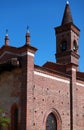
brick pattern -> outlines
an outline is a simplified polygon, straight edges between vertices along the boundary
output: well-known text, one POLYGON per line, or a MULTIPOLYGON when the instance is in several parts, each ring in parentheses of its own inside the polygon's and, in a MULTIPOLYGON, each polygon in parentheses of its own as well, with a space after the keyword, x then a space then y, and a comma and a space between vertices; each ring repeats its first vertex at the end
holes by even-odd
MULTIPOLYGON (((0 74, 0 108, 3 109, 4 113, 5 111, 6 116, 10 118, 11 120, 11 113, 12 105, 16 103, 18 105, 19 111, 20 109, 20 95, 21 91, 20 93, 21 87, 21 70, 22 69, 18 68, 10 71, 6 71, 0 74)), ((20 115, 19 113, 18 122, 19 124, 20 122, 20 115)), ((10 130, 12 126, 11 121, 9 126, 10 130)))
POLYGON ((46 130, 46 122, 48 118, 49 114, 53 114, 56 120, 57 124, 57 130, 83 130, 84 128, 84 73, 78 72, 80 73, 76 72, 77 68, 79 56, 77 50, 75 53, 73 50, 73 41, 75 40, 78 46, 78 42, 79 34, 80 30, 74 25, 70 23, 66 24, 68 25, 65 25, 55 28, 57 47, 57 55, 56 53, 57 60, 57 64, 53 63, 46 63, 44 66, 40 67, 34 65, 34 54, 37 49, 31 46, 30 43, 27 44, 31 40, 27 41, 27 38, 26 40, 26 44, 22 47, 18 48, 7 46, 3 46, 0 50, 0 65, 2 65, 12 58, 19 58, 20 60, 20 65, 9 70, 5 70, 3 65, 3 69, 4 70, 0 71, 0 106, 6 114, 10 119, 11 121, 9 125, 9 129, 12 130, 14 129, 13 124, 14 126, 13 118, 14 120, 14 110, 17 106, 18 110, 18 129, 21 130, 46 130), (63 53, 60 49, 60 43, 65 40, 68 44, 67 45, 67 51, 63 53))
POLYGON ((66 64, 73 63, 77 65, 78 65, 79 56, 78 54, 78 50, 76 51, 73 50, 73 44, 75 40, 76 43, 78 47, 78 42, 80 30, 75 26, 70 23, 67 24, 62 26, 60 26, 56 28, 55 27, 56 37, 56 55, 57 63, 66 64), (63 53, 61 46, 61 45, 65 40, 67 44, 66 52, 65 50, 63 53))
MULTIPOLYGON (((81 130, 79 129, 83 130, 84 128, 84 95, 83 97, 84 93, 84 87, 78 85, 78 87, 77 85, 75 89, 76 93, 77 97, 76 95, 76 101, 75 105, 76 109, 76 116, 75 114, 76 118, 76 125, 78 130, 81 130)), ((83 81, 82 84, 84 84, 83 81)))
MULTIPOLYGON (((53 80, 44 78, 44 77, 35 76, 35 80, 34 97, 34 112, 35 130, 38 128, 39 128, 39 130, 45 129, 46 127, 46 123, 47 117, 49 113, 47 112, 54 112, 50 110, 52 110, 55 109, 59 114, 61 118, 62 119, 59 118, 58 118, 60 126, 60 129, 58 130, 65 129, 65 130, 69 129, 70 125, 70 110, 69 112, 70 108, 70 94, 69 89, 70 89, 68 84, 57 82, 53 80), (61 125, 61 120, 63 121, 61 125)), ((57 118, 57 115, 56 116, 57 118)))
MULTIPOLYGON (((76 68, 72 66, 69 66, 69 69, 66 70, 72 72, 67 72, 68 76, 68 77, 63 75, 63 71, 61 75, 61 73, 57 73, 53 72, 41 67, 34 66, 34 57, 30 55, 26 55, 21 58, 21 68, 19 67, 9 71, 5 71, 0 74, 0 107, 5 111, 7 116, 13 119, 13 117, 11 117, 12 109, 13 104, 16 104, 18 107, 18 126, 19 130, 23 130, 21 129, 28 130, 46 130, 46 124, 47 118, 50 113, 54 114, 57 120, 57 130, 75 130, 80 129, 82 130, 84 127, 84 122, 83 124, 84 116, 84 98, 83 94, 84 92, 83 81, 79 80, 76 79, 76 68), (34 74, 34 71, 39 73, 48 75, 48 77, 45 77, 40 75, 34 74), (60 81, 56 80, 52 78, 49 78, 49 76, 52 76, 60 79, 60 81), (65 82, 63 80, 70 81, 70 84, 65 82), (63 79, 62 83, 61 79, 63 79), (76 84, 79 83, 78 85, 76 84)), ((12 121, 9 126, 10 130, 12 130, 12 121)))

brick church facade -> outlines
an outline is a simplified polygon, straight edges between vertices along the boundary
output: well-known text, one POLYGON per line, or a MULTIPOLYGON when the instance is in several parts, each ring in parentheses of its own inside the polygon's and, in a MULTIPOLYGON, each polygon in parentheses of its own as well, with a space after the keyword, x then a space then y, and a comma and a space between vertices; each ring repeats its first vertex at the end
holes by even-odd
POLYGON ((27 30, 26 37, 26 42, 24 46, 18 48, 10 46, 9 43, 9 38, 7 34, 6 33, 5 40, 5 44, 4 46, 0 48, 0 109, 1 107, 6 115, 6 116, 10 118, 10 123, 8 127, 9 130, 84 130, 84 73, 78 70, 79 66, 78 62, 80 57, 78 51, 79 42, 78 42, 80 30, 79 29, 73 22, 72 15, 71 15, 69 3, 67 3, 65 7, 65 9, 61 25, 60 26, 55 28, 56 40, 56 63, 50 62, 46 62, 43 66, 39 66, 34 64, 34 56, 37 49, 30 44, 30 34, 27 30))

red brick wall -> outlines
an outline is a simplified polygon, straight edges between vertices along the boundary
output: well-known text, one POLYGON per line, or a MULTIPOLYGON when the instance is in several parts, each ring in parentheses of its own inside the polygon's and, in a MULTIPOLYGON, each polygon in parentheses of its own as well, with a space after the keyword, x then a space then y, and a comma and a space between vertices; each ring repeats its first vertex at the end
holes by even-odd
POLYGON ((26 55, 22 57, 22 78, 21 93, 21 130, 32 130, 33 124, 33 92, 34 82, 33 84, 34 80, 34 57, 30 55, 26 55))
MULTIPOLYGON (((57 120, 58 126, 58 130, 71 130, 71 120, 70 122, 71 116, 71 110, 70 112, 71 106, 70 108, 71 102, 70 94, 71 90, 70 87, 70 79, 63 76, 62 76, 45 71, 41 69, 34 68, 34 57, 32 56, 27 56, 29 57, 24 57, 22 60, 22 70, 21 68, 17 68, 15 69, 10 71, 6 71, 0 74, 0 108, 2 108, 8 117, 12 118, 11 117, 12 105, 16 104, 19 110, 19 119, 18 117, 19 126, 18 124, 19 130, 25 129, 23 130, 46 130, 46 122, 48 115, 52 112, 55 116, 57 120)), ((84 86, 83 82, 79 81, 76 81, 76 72, 74 67, 73 69, 72 76, 73 76, 72 80, 73 82, 71 85, 75 88, 71 89, 73 90, 72 94, 73 98, 73 118, 71 119, 75 119, 73 121, 74 130, 83 130, 84 126, 84 86)), ((10 123, 10 127, 11 129, 11 125, 10 123)))
POLYGON ((84 129, 84 83, 79 81, 78 82, 79 84, 80 82, 83 86, 79 85, 76 86, 76 105, 75 103, 76 107, 76 120, 77 130, 83 130, 84 129))
MULTIPOLYGON (((54 110, 60 114, 58 114, 59 116, 59 120, 58 118, 60 126, 59 127, 60 129, 58 130, 70 130, 70 94, 69 90, 70 92, 69 84, 61 82, 48 78, 43 77, 41 76, 35 75, 34 80, 35 84, 34 93, 34 126, 35 130, 46 130, 46 122, 48 114, 54 110)), ((62 78, 61 76, 60 78, 62 78)))
MULTIPOLYGON (((21 69, 17 69, 13 70, 9 72, 8 71, 6 72, 1 73, 0 76, 0 108, 3 109, 3 110, 6 114, 6 116, 11 118, 11 111, 13 104, 14 104, 16 103, 19 109, 19 112, 18 123, 20 123, 20 92, 21 88, 20 90, 21 86, 21 69)), ((10 121, 10 128, 11 126, 11 119, 10 121)))

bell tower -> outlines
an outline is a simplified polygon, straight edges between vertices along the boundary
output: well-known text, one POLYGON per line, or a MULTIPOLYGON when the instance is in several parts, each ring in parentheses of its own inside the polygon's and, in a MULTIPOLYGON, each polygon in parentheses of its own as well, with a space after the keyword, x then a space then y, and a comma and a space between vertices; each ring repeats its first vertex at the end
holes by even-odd
POLYGON ((74 25, 70 9, 69 2, 67 2, 65 7, 64 14, 62 20, 61 26, 57 27, 55 27, 56 41, 56 57, 57 63, 64 64, 68 64, 72 63, 78 66, 79 55, 78 52, 78 44, 79 44, 78 42, 80 30, 79 29, 76 25, 74 25))

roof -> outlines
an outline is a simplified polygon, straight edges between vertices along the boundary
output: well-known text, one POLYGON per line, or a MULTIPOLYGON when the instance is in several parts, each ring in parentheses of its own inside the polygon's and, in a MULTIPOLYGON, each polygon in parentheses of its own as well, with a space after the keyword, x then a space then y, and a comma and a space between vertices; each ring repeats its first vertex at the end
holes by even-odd
POLYGON ((47 73, 51 75, 56 75, 61 76, 65 78, 69 78, 70 80, 71 74, 70 76, 67 72, 66 74, 65 68, 65 65, 60 65, 56 63, 50 62, 49 61, 47 62, 42 66, 34 65, 35 72, 36 71, 44 73, 47 73))
POLYGON ((61 64, 50 62, 46 62, 42 67, 50 70, 55 71, 62 73, 66 73, 66 66, 61 64))
POLYGON ((70 9, 69 3, 67 1, 65 8, 63 17, 62 22, 61 26, 62 25, 69 23, 73 23, 73 21, 70 9))
POLYGON ((77 72, 76 75, 77 79, 84 81, 84 72, 77 72))

